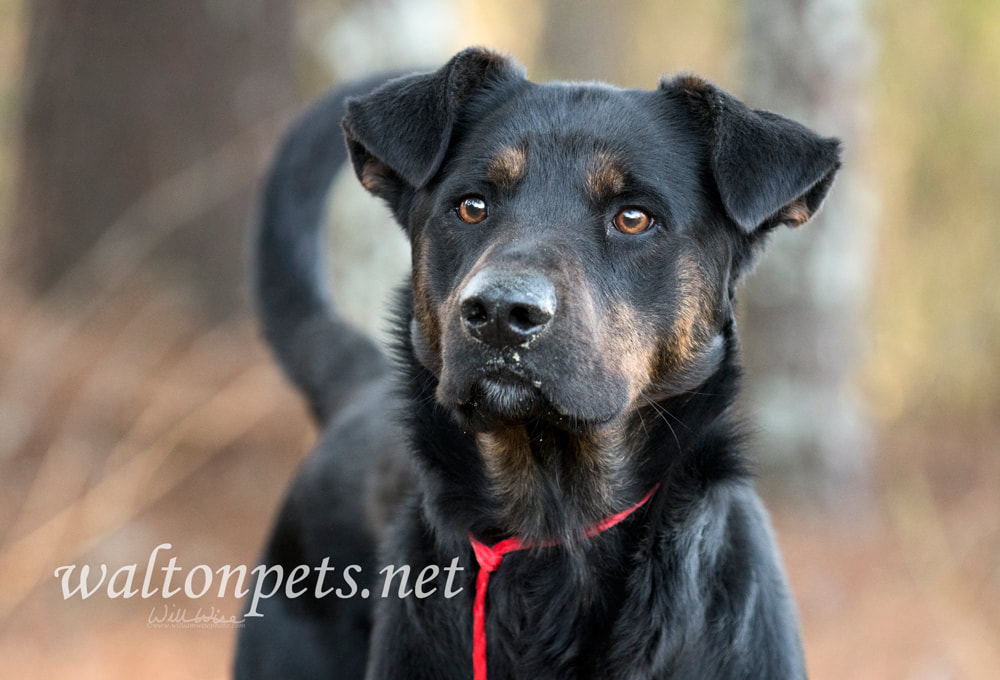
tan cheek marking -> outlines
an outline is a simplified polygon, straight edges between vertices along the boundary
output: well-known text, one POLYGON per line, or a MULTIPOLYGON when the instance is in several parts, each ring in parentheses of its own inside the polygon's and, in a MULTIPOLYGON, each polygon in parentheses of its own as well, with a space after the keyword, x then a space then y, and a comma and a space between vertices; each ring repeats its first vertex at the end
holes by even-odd
POLYGON ((674 354, 682 363, 691 356, 693 350, 695 329, 700 309, 699 302, 702 296, 702 288, 697 266, 690 258, 685 257, 681 260, 678 272, 678 305, 674 322, 672 342, 674 354))
POLYGON ((528 165, 527 153, 522 149, 517 147, 502 147, 490 160, 487 167, 487 179, 493 184, 502 188, 511 188, 518 184, 526 174, 528 165))
POLYGON ((631 400, 635 400, 651 380, 651 371, 654 364, 655 343, 648 339, 648 329, 641 316, 635 309, 624 303, 610 304, 605 311, 598 350, 610 365, 619 367, 624 378, 628 383, 631 400))
POLYGON ((621 194, 625 189, 627 174, 622 163, 611 155, 605 152, 600 152, 592 156, 588 164, 585 181, 589 192, 595 201, 604 201, 621 194))
POLYGON ((412 275, 413 298, 414 304, 414 316, 423 332, 428 345, 436 353, 441 353, 441 335, 440 324, 435 311, 435 307, 431 299, 428 285, 426 272, 430 257, 430 244, 425 240, 421 245, 414 263, 412 275))
POLYGON ((699 361, 703 361, 710 342, 714 334, 714 303, 716 292, 704 270, 692 255, 682 255, 679 263, 677 281, 678 297, 677 310, 670 336, 664 340, 655 354, 652 372, 657 379, 667 378, 668 373, 679 374, 697 367, 699 361))

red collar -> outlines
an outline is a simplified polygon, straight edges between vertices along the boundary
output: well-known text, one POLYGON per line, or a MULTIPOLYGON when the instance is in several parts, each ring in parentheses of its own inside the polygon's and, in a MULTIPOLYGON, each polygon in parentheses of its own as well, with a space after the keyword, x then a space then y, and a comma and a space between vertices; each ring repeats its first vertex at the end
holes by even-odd
MULTIPOLYGON (((478 541, 470 534, 469 539, 479 566, 473 611, 473 656, 474 680, 487 680, 485 614, 485 600, 490 574, 498 568, 506 554, 525 549, 555 546, 558 542, 554 540, 537 543, 526 542, 515 536, 501 541, 490 547, 478 541)), ((601 533, 621 522, 645 504, 660 487, 658 482, 644 497, 631 507, 613 515, 585 529, 585 536, 589 538, 601 533)))

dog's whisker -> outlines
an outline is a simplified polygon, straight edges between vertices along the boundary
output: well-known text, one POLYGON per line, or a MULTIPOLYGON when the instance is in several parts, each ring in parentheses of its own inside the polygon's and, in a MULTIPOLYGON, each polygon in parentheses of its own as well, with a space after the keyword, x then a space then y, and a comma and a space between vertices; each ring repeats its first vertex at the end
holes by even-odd
POLYGON ((646 395, 642 394, 647 403, 659 413, 664 414, 674 419, 679 424, 690 432, 691 428, 682 420, 669 411, 666 407, 652 400, 646 395))
POLYGON ((644 420, 641 409, 636 411, 636 412, 643 430, 647 437, 649 436, 649 432, 644 420))
POLYGON ((680 451, 682 447, 679 439, 673 427, 658 406, 651 400, 643 394, 643 398, 652 406, 654 411, 659 417, 668 427, 676 443, 678 451, 680 451))

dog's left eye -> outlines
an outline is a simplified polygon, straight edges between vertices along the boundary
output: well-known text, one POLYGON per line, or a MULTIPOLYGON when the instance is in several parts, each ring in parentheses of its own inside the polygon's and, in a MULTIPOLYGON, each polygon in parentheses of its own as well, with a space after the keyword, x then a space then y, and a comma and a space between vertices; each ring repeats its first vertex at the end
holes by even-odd
POLYGON ((647 213, 639 208, 629 207, 618 212, 613 221, 616 229, 621 232, 627 234, 638 234, 647 230, 653 225, 653 218, 647 213))
POLYGON ((475 196, 471 196, 462 199, 456 209, 459 216, 464 222, 471 224, 477 224, 485 220, 488 215, 488 207, 486 203, 482 198, 475 196))

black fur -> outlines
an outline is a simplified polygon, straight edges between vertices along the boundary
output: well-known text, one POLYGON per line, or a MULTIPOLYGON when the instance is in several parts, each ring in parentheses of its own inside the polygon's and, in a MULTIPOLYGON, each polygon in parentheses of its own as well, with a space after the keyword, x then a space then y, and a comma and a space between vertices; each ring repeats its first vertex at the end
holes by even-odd
POLYGON ((300 121, 282 147, 264 192, 257 262, 258 296, 266 334, 288 375, 303 389, 325 433, 289 492, 263 561, 275 565, 359 565, 358 587, 382 593, 377 570, 386 565, 444 566, 459 557, 458 596, 265 599, 239 639, 237 678, 471 679, 472 603, 477 570, 467 535, 489 543, 515 534, 534 542, 557 538, 561 545, 509 554, 490 582, 486 603, 490 680, 522 678, 804 678, 805 672, 796 617, 765 512, 752 489, 732 408, 739 376, 732 296, 768 231, 782 222, 798 224, 818 210, 839 164, 839 145, 775 114, 753 111, 705 81, 682 76, 649 93, 591 84, 532 84, 511 61, 485 50, 466 50, 436 72, 400 77, 357 97, 372 84, 329 96, 300 121), (319 282, 318 228, 325 190, 345 156, 338 130, 347 97, 344 131, 354 170, 369 190, 386 200, 413 244, 414 276, 397 301, 395 368, 330 309, 319 282), (515 292, 542 276, 556 293, 555 313, 525 335, 525 343, 489 346, 468 331, 471 316, 461 303, 477 273, 515 292), (584 528, 632 504, 659 481, 654 497, 625 522, 588 540, 584 528), (653 217, 653 227, 632 236, 614 229, 616 214, 636 206, 653 217), (490 208, 481 224, 460 220, 456 205, 471 195, 490 208), (505 148, 511 155, 508 181, 498 182, 488 164, 505 148), (595 179, 595 162, 607 172, 595 179))

